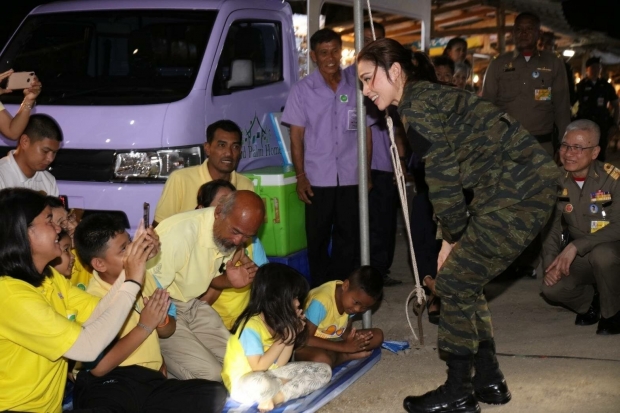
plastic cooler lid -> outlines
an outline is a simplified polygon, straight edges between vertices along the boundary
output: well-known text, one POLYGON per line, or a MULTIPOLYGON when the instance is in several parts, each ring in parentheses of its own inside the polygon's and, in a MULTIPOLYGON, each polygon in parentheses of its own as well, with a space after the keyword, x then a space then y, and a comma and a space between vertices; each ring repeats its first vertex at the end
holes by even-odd
POLYGON ((270 166, 241 172, 241 174, 252 180, 254 185, 256 186, 260 183, 261 186, 280 186, 292 184, 297 182, 295 175, 295 172, 292 166, 287 165, 285 166, 270 166))

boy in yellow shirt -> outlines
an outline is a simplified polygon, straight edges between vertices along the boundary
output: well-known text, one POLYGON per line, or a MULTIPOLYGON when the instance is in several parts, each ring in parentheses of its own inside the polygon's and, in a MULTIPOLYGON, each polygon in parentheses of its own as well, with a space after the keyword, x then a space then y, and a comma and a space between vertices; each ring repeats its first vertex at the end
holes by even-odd
MULTIPOLYGON (((182 381, 165 379, 165 368, 161 354, 158 337, 168 337, 174 333, 176 326, 175 318, 176 310, 170 306, 170 300, 167 292, 157 288, 156 281, 146 273, 142 294, 152 292, 150 298, 138 298, 120 333, 117 341, 112 343, 90 370, 80 372, 77 377, 74 398, 74 407, 79 409, 104 408, 121 411, 220 412, 225 402, 226 394, 225 388, 219 383, 198 379, 182 381)), ((74 239, 80 260, 91 265, 94 270, 87 291, 96 296, 104 296, 126 267, 125 250, 130 247, 131 240, 122 222, 112 215, 99 214, 84 218, 75 232, 74 239)))
POLYGON ((383 341, 383 331, 377 328, 358 330, 351 328, 352 317, 357 314, 363 313, 374 305, 382 297, 383 281, 381 273, 376 269, 370 266, 363 266, 353 272, 345 281, 331 281, 311 290, 305 303, 306 321, 309 337, 305 346, 295 350, 295 360, 321 362, 329 364, 332 368, 349 360, 362 358, 370 356, 372 350, 380 346, 383 341))

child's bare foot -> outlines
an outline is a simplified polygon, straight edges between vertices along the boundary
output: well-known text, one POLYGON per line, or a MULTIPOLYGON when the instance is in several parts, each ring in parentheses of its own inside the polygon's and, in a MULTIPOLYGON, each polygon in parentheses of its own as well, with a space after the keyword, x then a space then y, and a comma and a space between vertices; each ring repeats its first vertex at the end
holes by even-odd
POLYGON ((269 399, 259 403, 257 407, 260 412, 267 412, 272 410, 278 405, 284 402, 284 395, 282 392, 278 392, 272 399, 269 399))
POLYGON ((273 399, 269 399, 265 401, 259 403, 257 407, 260 412, 268 412, 274 409, 275 405, 274 404, 273 399))
POLYGON ((335 365, 339 365, 343 363, 351 360, 362 359, 368 357, 372 354, 371 350, 367 351, 362 351, 354 353, 338 353, 338 358, 335 365))

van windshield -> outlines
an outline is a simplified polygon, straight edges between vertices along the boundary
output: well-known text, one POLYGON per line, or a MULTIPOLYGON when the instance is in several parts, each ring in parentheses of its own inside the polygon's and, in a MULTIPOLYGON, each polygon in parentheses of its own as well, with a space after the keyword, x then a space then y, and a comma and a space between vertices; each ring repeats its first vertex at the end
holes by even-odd
MULTIPOLYGON (((63 105, 133 105, 173 102, 185 98, 192 88, 198 72, 217 12, 213 11, 147 10, 114 10, 30 15, 7 46, 0 60, 0 73, 12 67, 15 71, 34 71, 42 82, 44 86, 38 100, 38 104, 63 105)), ((2 96, 3 103, 20 103, 24 97, 20 90, 2 96)))

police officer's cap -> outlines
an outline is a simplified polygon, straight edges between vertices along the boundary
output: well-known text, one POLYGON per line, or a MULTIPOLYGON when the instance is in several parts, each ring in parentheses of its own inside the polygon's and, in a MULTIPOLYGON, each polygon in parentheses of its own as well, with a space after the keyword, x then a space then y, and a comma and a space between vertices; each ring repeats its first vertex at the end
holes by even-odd
POLYGON ((600 64, 600 60, 602 60, 598 57, 592 57, 588 59, 587 58, 586 64, 586 68, 591 66, 595 64, 600 64))

